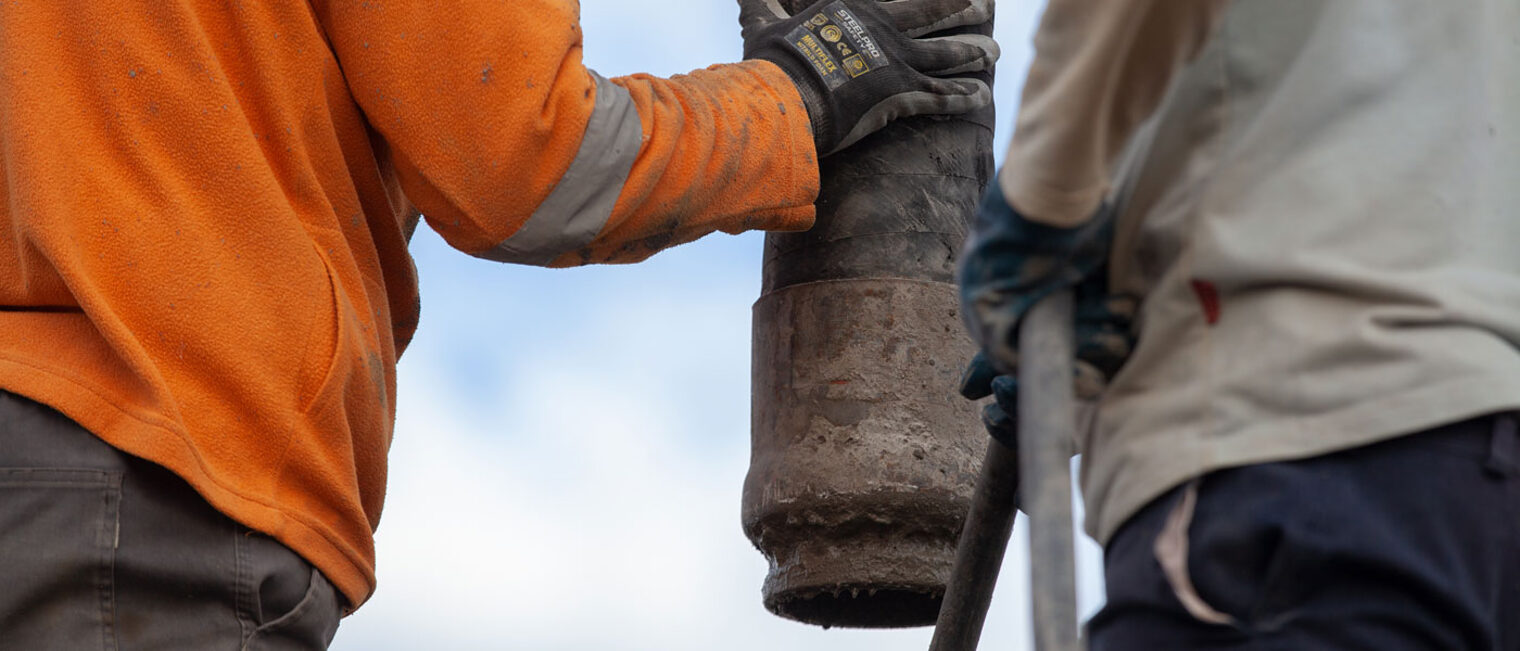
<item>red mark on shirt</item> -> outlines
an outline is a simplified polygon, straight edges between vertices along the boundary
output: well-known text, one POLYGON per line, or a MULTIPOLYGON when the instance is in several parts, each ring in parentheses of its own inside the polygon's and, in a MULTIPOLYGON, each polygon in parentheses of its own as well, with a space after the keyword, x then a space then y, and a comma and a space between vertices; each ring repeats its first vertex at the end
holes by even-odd
POLYGON ((1217 325, 1221 315, 1221 303, 1217 287, 1212 282, 1194 279, 1191 284, 1204 312, 1205 319, 1209 325, 1217 325))

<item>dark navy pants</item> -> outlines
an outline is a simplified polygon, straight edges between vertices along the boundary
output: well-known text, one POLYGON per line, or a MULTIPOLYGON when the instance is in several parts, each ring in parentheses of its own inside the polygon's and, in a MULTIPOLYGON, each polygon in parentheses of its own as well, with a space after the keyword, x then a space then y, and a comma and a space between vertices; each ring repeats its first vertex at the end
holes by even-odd
POLYGON ((1361 448, 1304 460, 1264 464, 1215 472, 1172 491, 1147 506, 1119 530, 1106 549, 1107 606, 1088 624, 1093 651, 1225 649, 1258 650, 1520 650, 1520 439, 1513 414, 1471 420, 1361 448), (1183 561, 1158 550, 1157 541, 1179 531, 1187 541, 1183 561))
POLYGON ((54 410, 0 390, 0 651, 156 651, 160 650, 251 651, 311 651, 328 648, 341 616, 342 599, 324 577, 292 550, 227 518, 207 504, 190 486, 166 469, 117 451, 54 410))

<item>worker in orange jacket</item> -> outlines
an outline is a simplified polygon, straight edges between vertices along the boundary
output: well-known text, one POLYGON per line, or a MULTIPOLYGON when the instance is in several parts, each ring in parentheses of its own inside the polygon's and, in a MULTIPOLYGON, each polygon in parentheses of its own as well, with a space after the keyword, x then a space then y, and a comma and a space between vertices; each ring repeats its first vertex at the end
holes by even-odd
POLYGON ((460 1, 447 7, 396 0, 100 0, 91 3, 9 2, 0 5, 0 277, 0 582, 0 647, 32 649, 324 648, 342 615, 363 603, 374 589, 372 532, 380 515, 393 422, 396 361, 418 325, 417 283, 407 244, 421 214, 455 248, 490 260, 553 266, 631 262, 715 231, 796 230, 811 226, 820 155, 843 148, 899 116, 974 111, 992 99, 985 83, 956 75, 989 69, 998 52, 987 37, 929 35, 989 19, 991 0, 827 0, 793 17, 771 0, 740 0, 747 61, 665 79, 641 75, 607 80, 582 66, 578 2, 571 0, 460 1))

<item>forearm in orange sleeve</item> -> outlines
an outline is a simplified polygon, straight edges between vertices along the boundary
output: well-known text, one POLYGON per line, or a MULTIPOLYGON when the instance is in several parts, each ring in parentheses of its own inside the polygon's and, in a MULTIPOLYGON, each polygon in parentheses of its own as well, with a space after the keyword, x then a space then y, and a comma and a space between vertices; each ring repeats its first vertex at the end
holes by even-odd
POLYGON ((718 231, 737 233, 749 230, 799 230, 812 226, 819 181, 818 164, 806 109, 786 74, 768 61, 715 66, 668 79, 639 75, 612 80, 629 93, 638 108, 645 141, 606 226, 593 242, 556 260, 555 265, 638 261, 660 250, 718 231))
POLYGON ((389 148, 406 195, 451 245, 470 254, 499 261, 561 266, 597 262, 627 262, 716 230, 795 229, 810 226, 818 181, 808 116, 791 82, 769 63, 748 63, 719 66, 666 80, 641 75, 609 81, 582 65, 578 4, 569 0, 460 0, 442 12, 428 3, 377 3, 358 0, 317 0, 312 4, 341 64, 352 95, 389 148))

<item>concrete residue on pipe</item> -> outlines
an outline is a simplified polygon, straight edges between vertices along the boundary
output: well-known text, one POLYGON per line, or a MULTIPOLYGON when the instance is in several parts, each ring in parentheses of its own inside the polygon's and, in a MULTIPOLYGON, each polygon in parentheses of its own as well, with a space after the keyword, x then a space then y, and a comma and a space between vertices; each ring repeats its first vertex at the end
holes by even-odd
MULTIPOLYGON (((951 571, 955 549, 986 443, 977 407, 955 394, 960 372, 975 351, 960 322, 954 276, 955 258, 994 167, 991 147, 993 108, 958 118, 914 118, 897 121, 842 152, 821 161, 822 182, 816 227, 804 233, 771 233, 766 239, 761 298, 755 303, 752 373, 752 460, 744 488, 742 515, 745 532, 771 564, 763 589, 764 605, 777 615, 824 626, 897 627, 933 624, 951 571)), ((802 11, 810 0, 780 0, 787 11, 802 11)), ((991 34, 991 23, 948 32, 991 34)))

